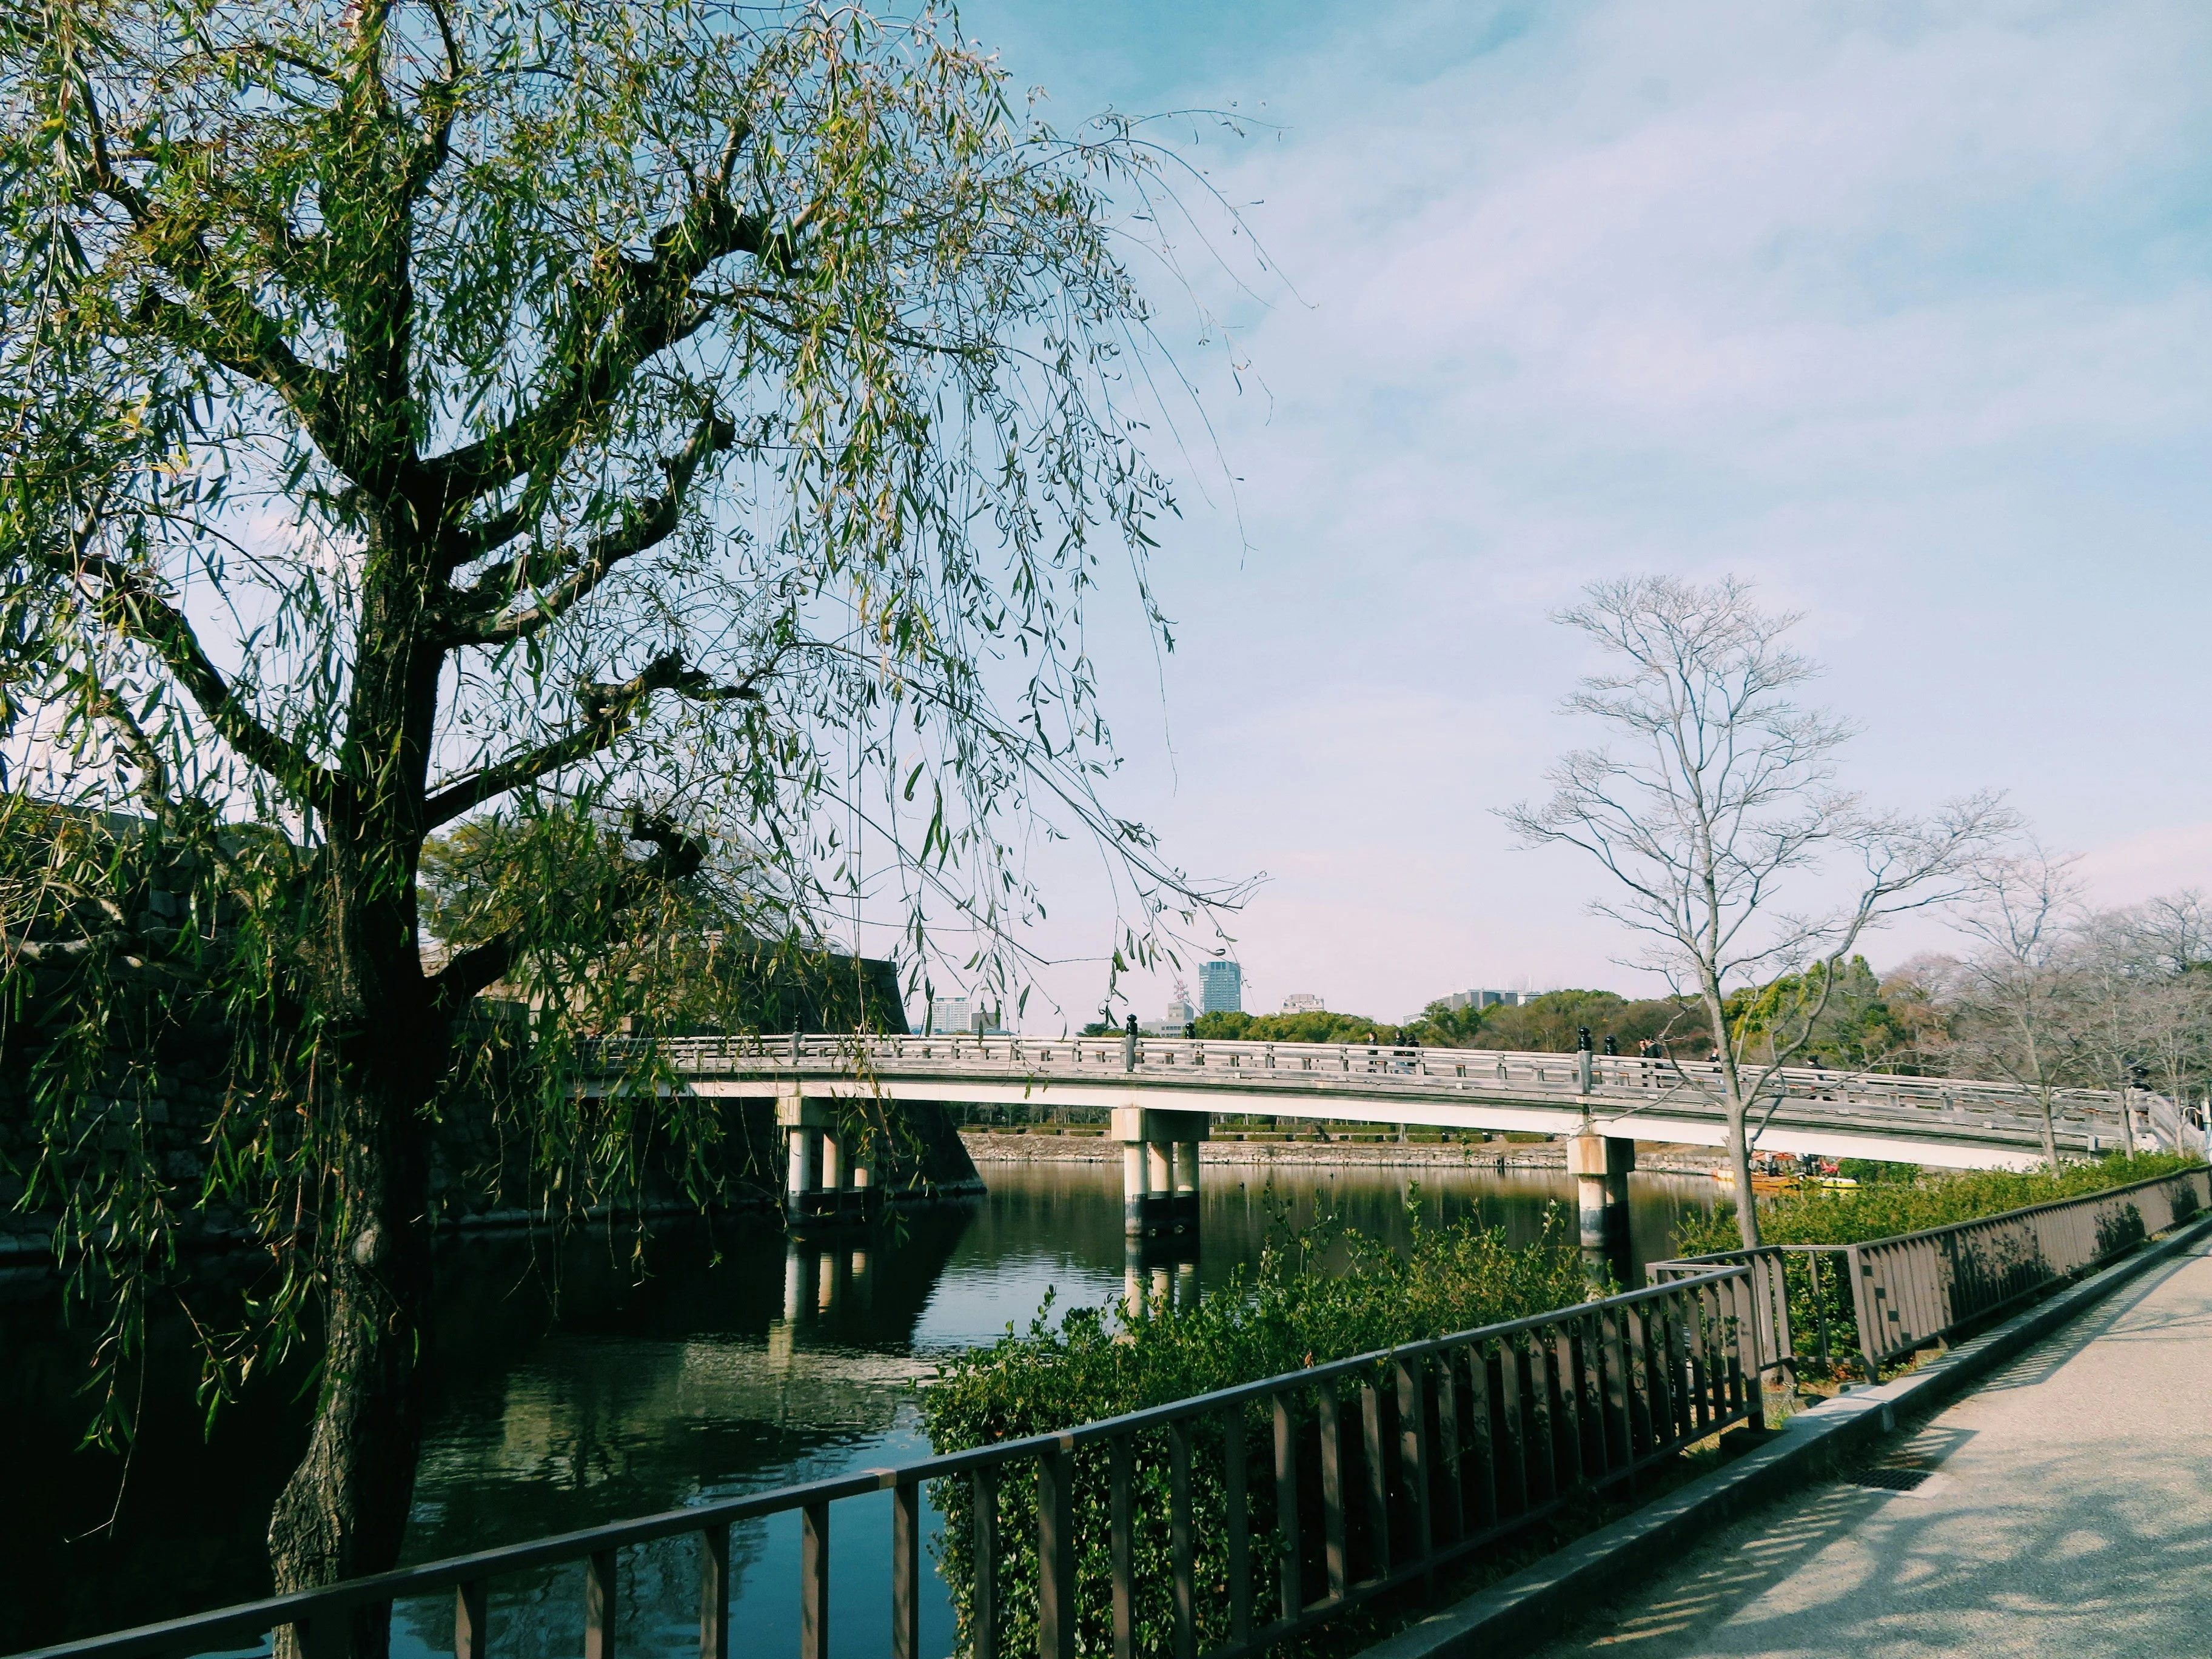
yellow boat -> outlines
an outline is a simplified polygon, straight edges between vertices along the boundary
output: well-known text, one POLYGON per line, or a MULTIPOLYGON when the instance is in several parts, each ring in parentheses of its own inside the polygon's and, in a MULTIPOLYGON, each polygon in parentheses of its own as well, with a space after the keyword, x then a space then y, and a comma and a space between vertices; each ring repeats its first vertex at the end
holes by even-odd
MULTIPOLYGON (((1812 1176, 1773 1175, 1754 1172, 1752 1177, 1753 1193, 1774 1194, 1803 1190, 1809 1188, 1841 1190, 1855 1188, 1859 1183, 1855 1178, 1839 1176, 1812 1176)), ((1719 1184, 1734 1187, 1735 1172, 1725 1165, 1713 1171, 1719 1184)))

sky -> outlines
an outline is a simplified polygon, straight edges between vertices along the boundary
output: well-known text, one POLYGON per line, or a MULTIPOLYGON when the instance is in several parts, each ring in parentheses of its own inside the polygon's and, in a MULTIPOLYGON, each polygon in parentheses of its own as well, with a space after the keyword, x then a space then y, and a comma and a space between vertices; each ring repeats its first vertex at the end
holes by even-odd
MULTIPOLYGON (((2081 854, 2094 901, 2115 905, 2212 880, 2212 791, 2203 735, 2212 492, 2212 9, 2161 3, 1566 3, 1052 4, 989 0, 960 16, 1065 127, 1096 112, 1235 111, 1242 136, 1199 117, 1157 124, 1196 202, 1218 190, 1268 258, 1261 272, 1237 239, 1212 262, 1183 236, 1189 290, 1145 264, 1167 348, 1198 380, 1215 447, 1188 422, 1157 449, 1183 494, 1153 568, 1177 643, 1163 665, 1130 627, 1103 651, 1125 768, 1112 798, 1194 874, 1267 878, 1226 927, 1255 1011, 1298 991, 1384 1019, 1467 986, 1654 988, 1617 963, 1630 943, 1586 909, 1602 878, 1570 852, 1518 852, 1493 809, 1542 793, 1545 768, 1592 734, 1556 708, 1593 660, 1550 617, 1589 580, 1643 572, 1748 578, 1772 605, 1804 612, 1797 642, 1826 665, 1817 698, 1859 723, 1841 779, 1875 802, 1918 811, 1976 787, 2002 788, 2048 845, 2081 854), (1191 323, 1193 297, 1230 321, 1238 380, 1191 323)), ((1109 901, 1080 849, 1037 855, 1054 915, 1030 942, 1048 958, 1028 1028, 1092 1017, 1109 901)), ((1923 917, 1869 942, 1877 966, 1947 941, 1941 919, 1923 917)), ((1136 1012, 1156 1018, 1170 975, 1128 986, 1136 1012)))

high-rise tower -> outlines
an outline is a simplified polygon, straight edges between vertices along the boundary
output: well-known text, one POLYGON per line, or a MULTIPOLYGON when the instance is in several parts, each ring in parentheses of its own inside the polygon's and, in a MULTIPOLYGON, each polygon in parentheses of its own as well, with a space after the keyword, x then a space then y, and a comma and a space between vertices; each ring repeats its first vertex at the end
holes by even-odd
POLYGON ((1199 963, 1200 1014, 1221 1012, 1241 1012, 1241 967, 1233 961, 1216 960, 1199 963))

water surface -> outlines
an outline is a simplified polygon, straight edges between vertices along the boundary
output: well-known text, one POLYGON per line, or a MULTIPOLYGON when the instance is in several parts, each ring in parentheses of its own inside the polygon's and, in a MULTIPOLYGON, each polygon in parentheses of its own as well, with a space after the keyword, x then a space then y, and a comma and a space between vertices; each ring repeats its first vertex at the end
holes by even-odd
MULTIPOLYGON (((526 1238, 465 1240, 441 1255, 434 1341, 435 1384, 405 1555, 420 1561, 925 1455, 912 1390, 943 1357, 1027 1324, 1050 1294, 1060 1306, 1103 1304, 1122 1295, 1127 1268, 1116 1164, 987 1164, 988 1198, 905 1218, 900 1229, 823 1248, 791 1245, 769 1225, 679 1229, 655 1237, 638 1258, 628 1237, 573 1240, 556 1250, 526 1238)), ((0 1403, 23 1437, 0 1526, 0 1606, 25 1614, 0 1651, 126 1626, 267 1593, 261 1542, 268 1506, 305 1437, 296 1376, 259 1388, 201 1437, 179 1334, 161 1331, 148 1371, 148 1418, 118 1504, 118 1459, 74 1451, 84 1406, 71 1392, 89 1334, 60 1325, 51 1296, 18 1289, 0 1308, 0 1403)), ((1547 1205, 1572 1197, 1565 1177, 1470 1167, 1280 1169, 1208 1164, 1197 1261, 1146 1276, 1179 1294, 1216 1290, 1258 1255, 1272 1218, 1301 1224, 1324 1211, 1384 1242, 1403 1242, 1416 1190, 1431 1219, 1476 1212, 1520 1243, 1538 1235, 1547 1205)), ((835 1506, 833 1650, 839 1659, 886 1650, 889 1496, 835 1506)), ((732 1547, 744 1647, 773 1655, 797 1650, 796 1521, 738 1527, 732 1547)), ((624 1554, 625 1650, 696 1653, 696 1564, 687 1540, 624 1554)), ((576 1651, 580 1574, 567 1571, 497 1580, 492 1605, 495 1653, 550 1658, 576 1651)), ((1637 1175, 1632 1219, 1638 1262, 1666 1252, 1680 1211, 1711 1202, 1710 1181, 1637 1175)), ((451 1602, 402 1607, 396 1652, 451 1651, 451 1602)), ((949 1647, 950 1613, 934 1596, 925 1606, 926 1652, 949 1647)))

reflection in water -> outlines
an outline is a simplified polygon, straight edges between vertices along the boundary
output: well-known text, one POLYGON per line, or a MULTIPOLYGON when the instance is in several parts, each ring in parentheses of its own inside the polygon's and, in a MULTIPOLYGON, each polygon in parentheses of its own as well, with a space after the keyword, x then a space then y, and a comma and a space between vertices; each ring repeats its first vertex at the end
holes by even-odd
MULTIPOLYGON (((990 1196, 966 1208, 908 1215, 895 1231, 789 1248, 777 1229, 672 1231, 653 1241, 641 1277, 623 1238, 574 1241, 556 1251, 522 1239, 465 1241, 443 1255, 433 1348, 436 1379, 406 1559, 425 1560, 925 1455, 909 1390, 938 1358, 1025 1325, 1050 1295, 1060 1309, 1121 1297, 1129 1281, 1117 1164, 987 1165, 990 1196)), ((114 1534, 72 1544, 64 1540, 104 1518, 115 1492, 114 1460, 70 1453, 83 1417, 64 1380, 82 1365, 87 1334, 61 1328, 45 1295, 0 1308, 0 1408, 31 1437, 0 1545, 0 1606, 39 1610, 9 1647, 56 1641, 266 1593, 260 1543, 269 1504, 298 1450, 303 1408, 287 1388, 262 1389, 201 1443, 189 1413, 189 1368, 172 1349, 149 1377, 149 1400, 178 1398, 150 1420, 114 1534)), ((1430 1218, 1480 1213, 1519 1243, 1535 1237, 1548 1203, 1572 1200, 1566 1178, 1463 1169, 1280 1170, 1273 1193, 1258 1166, 1207 1165, 1196 1259, 1148 1255, 1135 1267, 1153 1295, 1209 1295, 1260 1254, 1271 1218, 1301 1225, 1323 1212, 1386 1242, 1406 1238, 1415 1183, 1430 1218)), ((855 1658, 887 1649, 890 1504, 887 1495, 836 1505, 834 1654, 855 1658)), ((797 1650, 797 1522, 783 1517, 734 1529, 735 1625, 748 1651, 797 1650)), ((623 1556, 623 1650, 696 1653, 696 1559, 689 1538, 623 1556)), ((580 1570, 495 1580, 492 1644, 500 1659, 555 1659, 577 1650, 580 1570)), ((1662 1254, 1681 1208, 1711 1202, 1711 1182, 1638 1175, 1632 1194, 1638 1261, 1662 1254)), ((442 1598, 401 1607, 394 1649, 414 1656, 452 1650, 452 1605, 442 1598)), ((950 1610, 932 1598, 924 1606, 925 1652, 949 1650, 950 1610)))

